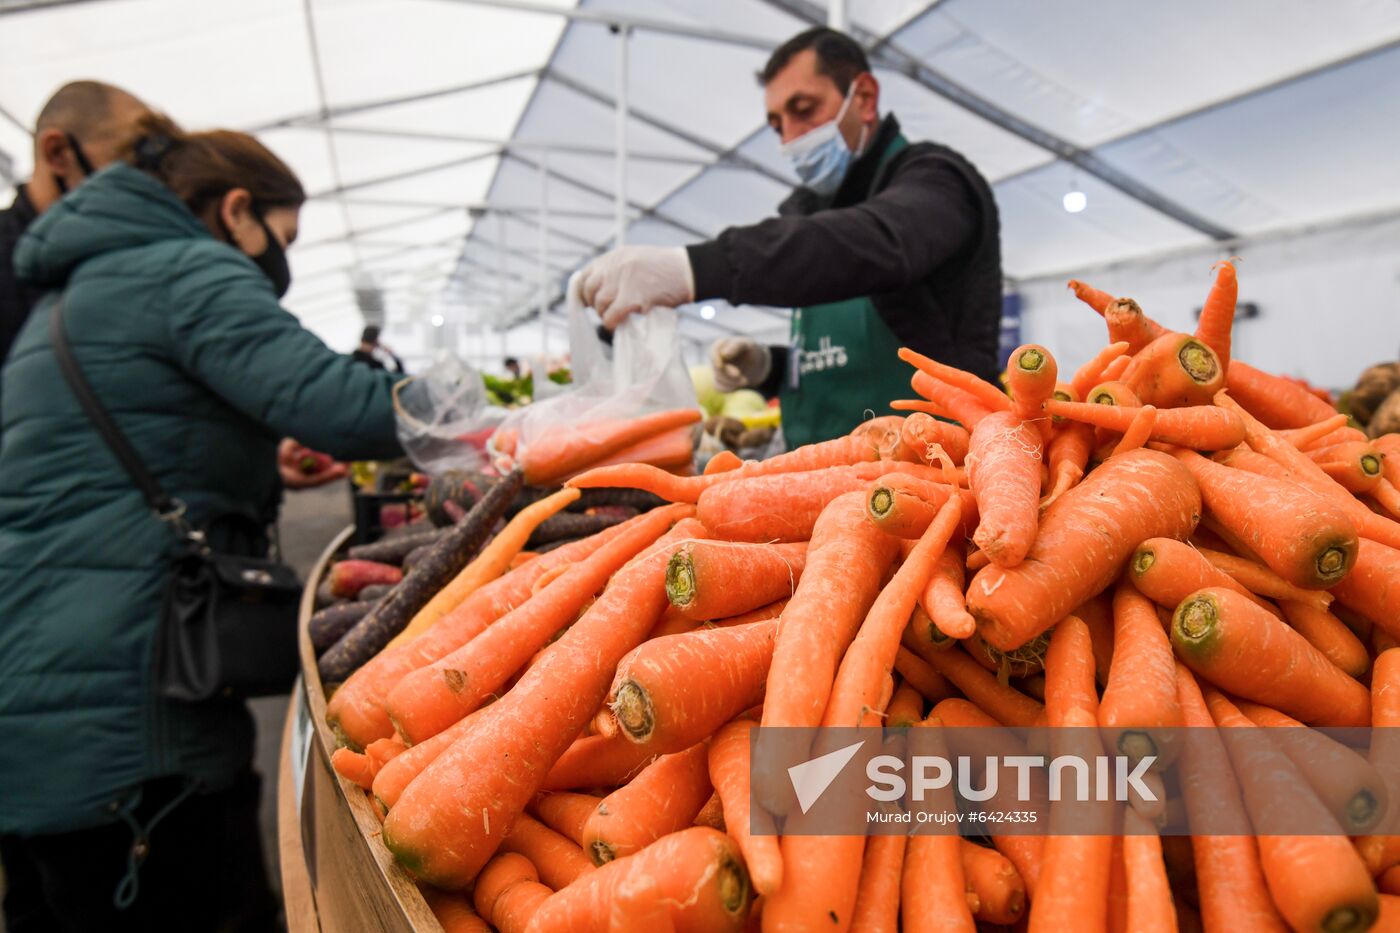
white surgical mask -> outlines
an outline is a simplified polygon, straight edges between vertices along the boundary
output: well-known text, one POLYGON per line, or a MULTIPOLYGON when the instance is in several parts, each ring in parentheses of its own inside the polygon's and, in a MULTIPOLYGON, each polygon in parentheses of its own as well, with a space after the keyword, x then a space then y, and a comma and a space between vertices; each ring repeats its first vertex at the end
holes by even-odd
POLYGON ((863 126, 860 141, 855 154, 847 145, 839 130, 839 124, 846 114, 854 95, 856 83, 852 82, 841 108, 835 118, 782 145, 781 149, 806 187, 823 197, 829 197, 837 191, 848 170, 853 157, 864 147, 867 128, 863 126))

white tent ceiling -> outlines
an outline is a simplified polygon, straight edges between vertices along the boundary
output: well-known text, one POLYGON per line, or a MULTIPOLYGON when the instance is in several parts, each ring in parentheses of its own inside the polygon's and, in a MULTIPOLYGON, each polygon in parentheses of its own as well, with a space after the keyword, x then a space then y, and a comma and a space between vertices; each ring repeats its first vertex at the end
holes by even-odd
MULTIPOLYGON (((754 76, 772 46, 827 14, 812 0, 581 0, 365 0, 0 0, 0 166, 19 179, 29 171, 28 127, 47 95, 65 80, 95 76, 127 87, 189 125, 249 128, 294 166, 315 196, 304 212, 288 306, 335 345, 348 346, 360 324, 351 273, 369 274, 385 291, 389 332, 409 352, 449 341, 484 358, 539 348, 541 325, 528 320, 542 302, 553 303, 568 272, 614 242, 619 37, 608 22, 634 22, 627 44, 627 242, 682 244, 770 214, 793 180, 763 119, 754 76), (509 339, 484 336, 515 326, 509 339)), ((967 154, 993 183, 1001 212, 1005 273, 1026 286, 1078 270, 1189 252, 1228 249, 1309 225, 1339 226, 1400 211, 1395 154, 1400 144, 1400 3, 1390 0, 1262 0, 1095 3, 1090 1, 846 0, 852 31, 873 50, 885 108, 897 113, 910 137, 940 140, 967 154), (1060 200, 1073 187, 1088 194, 1088 210, 1069 215, 1060 200)), ((782 311, 718 306, 712 321, 686 308, 684 332, 697 342, 733 331, 773 335, 785 328, 782 311)))

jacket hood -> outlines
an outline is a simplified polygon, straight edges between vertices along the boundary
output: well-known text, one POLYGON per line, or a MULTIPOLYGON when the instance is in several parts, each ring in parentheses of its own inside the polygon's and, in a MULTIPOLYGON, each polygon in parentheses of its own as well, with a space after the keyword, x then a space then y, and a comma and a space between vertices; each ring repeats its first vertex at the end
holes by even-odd
POLYGON ((104 169, 65 196, 31 224, 17 246, 14 259, 17 276, 30 283, 48 288, 60 288, 79 265, 94 256, 113 251, 135 248, 163 241, 210 237, 207 229, 163 183, 122 162, 104 169))

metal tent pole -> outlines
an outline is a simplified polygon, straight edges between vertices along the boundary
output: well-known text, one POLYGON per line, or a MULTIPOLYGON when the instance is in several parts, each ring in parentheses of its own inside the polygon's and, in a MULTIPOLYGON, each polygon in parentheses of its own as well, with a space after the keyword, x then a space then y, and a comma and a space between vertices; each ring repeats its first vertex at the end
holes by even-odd
POLYGON ((549 150, 540 153, 539 170, 539 198, 538 283, 538 305, 540 321, 541 349, 542 366, 548 355, 548 328, 547 315, 549 299, 549 267, 548 260, 549 238, 548 190, 549 174, 549 150))
POLYGON ((615 245, 620 246, 624 244, 627 219, 627 125, 629 117, 628 94, 628 41, 630 27, 621 25, 614 28, 618 38, 616 114, 617 118, 615 147, 616 153, 615 207, 615 245))

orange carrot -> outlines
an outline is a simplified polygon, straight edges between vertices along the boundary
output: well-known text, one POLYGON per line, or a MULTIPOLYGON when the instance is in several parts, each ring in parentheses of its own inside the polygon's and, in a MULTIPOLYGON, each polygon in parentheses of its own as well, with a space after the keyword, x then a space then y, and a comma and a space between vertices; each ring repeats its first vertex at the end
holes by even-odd
POLYGON ((605 930, 618 898, 630 888, 629 879, 650 878, 656 882, 655 899, 669 907, 670 919, 678 931, 743 931, 750 903, 749 880, 734 842, 722 833, 707 827, 691 827, 666 836, 637 853, 605 864, 549 898, 540 906, 531 926, 531 933, 570 933, 605 930))
POLYGON ((902 648, 896 653, 895 668, 909 685, 919 692, 928 702, 935 703, 954 694, 954 690, 948 679, 936 671, 921 657, 906 648, 902 648))
MULTIPOLYGON (((1157 410, 1155 423, 1147 434, 1151 440, 1203 450, 1230 449, 1244 442, 1244 423, 1234 412, 1208 405, 1157 410)), ((1051 399, 1044 404, 1045 411, 1051 415, 1070 419, 1121 433, 1127 432, 1142 409, 1105 404, 1067 402, 1051 399)))
POLYGON ((430 910, 445 933, 491 933, 489 925, 478 915, 472 906, 471 899, 461 894, 439 891, 429 887, 422 887, 420 891, 430 910))
POLYGON ((331 756, 331 766, 342 778, 365 789, 371 788, 377 769, 374 762, 367 754, 355 752, 348 748, 342 747, 336 749, 331 756))
POLYGON ((647 640, 695 631, 704 625, 703 621, 690 618, 674 605, 668 605, 664 611, 656 626, 648 633, 647 640))
POLYGON ((872 523, 885 533, 907 539, 915 539, 921 536, 949 497, 950 487, 930 484, 921 479, 898 473, 893 473, 874 481, 869 487, 867 497, 867 513, 872 523))
POLYGON ((1292 585, 1267 568, 1250 560, 1210 548, 1201 547, 1196 549, 1206 560, 1254 594, 1275 599, 1288 600, 1305 604, 1320 611, 1326 611, 1333 597, 1327 592, 1313 589, 1305 589, 1292 585))
POLYGON ((1374 500, 1391 519, 1400 519, 1400 489, 1387 478, 1380 478, 1371 494, 1374 500))
POLYGON ((475 907, 479 914, 501 933, 522 933, 531 926, 534 917, 541 906, 552 894, 549 888, 540 882, 536 869, 527 858, 517 853, 504 853, 491 860, 481 873, 473 893, 475 907))
POLYGON ((982 405, 992 412, 1011 410, 1011 403, 1007 396, 994 386, 980 378, 958 368, 943 364, 907 348, 900 348, 899 358, 927 375, 944 382, 972 396, 982 405))
POLYGON ((1302 428, 1331 417, 1337 413, 1333 407, 1302 387, 1290 381, 1261 371, 1239 360, 1234 360, 1229 368, 1227 384, 1230 397, 1257 419, 1274 429, 1302 428))
POLYGON ((602 864, 638 851, 661 837, 691 825, 713 792, 707 772, 708 749, 703 742, 685 750, 659 758, 628 783, 603 799, 585 825, 583 839, 584 847, 595 864, 602 864))
POLYGON ((901 435, 901 440, 905 447, 917 452, 922 462, 931 463, 936 459, 935 448, 941 448, 954 463, 961 463, 966 456, 970 440, 969 431, 960 425, 940 420, 923 413, 915 413, 904 419, 901 435))
POLYGON ((1099 711, 1099 724, 1106 732, 1105 741, 1114 752, 1136 760, 1149 755, 1156 756, 1161 767, 1169 766, 1179 748, 1174 735, 1184 724, 1177 698, 1175 664, 1170 643, 1158 620, 1152 603, 1125 580, 1118 585, 1113 600, 1114 630, 1114 653, 1108 681, 1099 711))
MULTIPOLYGON (((1087 625, 1081 620, 1071 615, 1062 620, 1052 631, 1046 658, 1046 719, 1050 726, 1060 726, 1068 721, 1070 710, 1078 709, 1099 720, 1099 701, 1095 684, 1095 671, 1091 639, 1087 625)), ((1115 648, 1121 629, 1115 628, 1115 648)), ((1135 635, 1142 626, 1134 625, 1132 630, 1135 635)))
POLYGON ((405 676, 387 697, 386 708, 397 729, 409 742, 420 742, 447 727, 482 704, 562 628, 575 619, 586 602, 627 562, 648 546, 691 507, 671 506, 653 510, 641 521, 585 559, 569 566, 559 577, 464 646, 429 665, 405 676))
POLYGON ((385 764, 374 778, 373 793, 377 801, 387 810, 395 804, 405 788, 445 750, 469 728, 473 717, 469 716, 426 741, 412 746, 385 764))
POLYGON ((1370 666, 1370 660, 1365 647, 1343 622, 1330 612, 1305 603, 1284 600, 1279 604, 1288 623, 1313 646, 1341 670, 1354 677, 1362 678, 1370 666))
POLYGON ((686 518, 620 572, 587 612, 543 653, 505 696, 481 712, 473 727, 407 788, 385 821, 382 839, 410 872, 441 887, 460 887, 470 882, 498 845, 507 828, 544 781, 549 767, 561 756, 601 704, 617 662, 642 640, 659 616, 665 603, 663 585, 665 566, 676 543, 704 534, 698 522, 686 518), (440 845, 443 838, 453 839, 451 846, 440 845))
MULTIPOLYGON (((1364 931, 1374 922, 1379 908, 1371 878, 1355 849, 1339 829, 1336 835, 1278 835, 1263 831, 1258 838, 1260 860, 1273 901, 1292 927, 1299 930, 1364 931)), ((1309 825, 1324 826, 1332 819, 1317 797, 1297 789, 1306 785, 1289 758, 1271 742, 1233 740, 1239 729, 1250 729, 1254 724, 1218 691, 1208 688, 1203 692, 1211 714, 1221 731, 1257 826, 1268 827, 1280 819, 1292 820, 1300 813, 1306 813, 1309 825)))
MULTIPOLYGON (((1113 837, 1106 832, 1080 835, 1093 826, 1107 823, 1106 830, 1112 830, 1112 821, 1101 804, 1062 800, 1051 804, 1050 827, 1064 830, 1047 836, 1044 841, 1042 871, 1031 901, 1028 930, 1032 933, 1055 933, 1062 930, 1106 930, 1113 847, 1113 837)), ((1091 761, 1102 752, 1093 729, 1095 718, 1083 708, 1092 701, 1092 680, 1089 695, 1067 704, 1063 719, 1050 718, 1050 725, 1067 730, 1061 733, 1066 749, 1058 753, 1072 753, 1091 761)), ((1051 691, 1051 684, 1058 676, 1056 663, 1047 668, 1047 700, 1051 691)), ((1071 631, 1061 623, 1051 641, 1052 659, 1060 633, 1071 631)), ((1079 658, 1074 666, 1093 668, 1091 659, 1079 658)), ((1079 653, 1088 653, 1086 630, 1079 653)))
POLYGON ((866 488, 870 482, 888 473, 899 472, 936 479, 938 475, 931 468, 897 461, 881 461, 845 467, 836 467, 808 472, 741 478, 704 490, 696 507, 700 519, 714 538, 764 543, 808 541, 823 509, 840 495, 866 488))
POLYGON ((1078 280, 1071 280, 1066 284, 1074 292, 1076 297, 1092 308, 1102 316, 1109 305, 1118 299, 1114 296, 1078 280))
POLYGON ((782 599, 746 613, 721 619, 711 620, 703 625, 721 628, 767 621, 780 618, 782 612, 786 607, 789 599, 782 599))
POLYGON ((580 497, 577 490, 561 490, 531 504, 517 513, 465 568, 441 590, 416 614, 405 628, 388 643, 386 651, 419 636, 484 584, 499 577, 523 548, 536 528, 545 520, 561 511, 580 497))
POLYGON ((803 543, 770 545, 705 541, 685 545, 676 552, 667 568, 666 589, 670 603, 692 619, 705 620, 730 617, 756 609, 792 595, 806 563, 807 545, 803 543))
POLYGON ((831 691, 837 665, 877 595, 882 580, 897 551, 897 542, 870 525, 865 516, 865 494, 849 493, 836 498, 822 513, 812 533, 807 568, 781 619, 768 679, 763 718, 764 726, 814 726, 820 723, 831 691))
POLYGON ((1089 628, 1095 667, 1095 679, 1102 687, 1107 685, 1115 644, 1114 630, 1115 626, 1111 594, 1104 593, 1090 599, 1075 608, 1071 614, 1081 619, 1089 628))
POLYGON ((1235 591, 1209 587, 1190 596, 1177 607, 1172 620, 1171 638, 1178 655, 1192 670, 1235 695, 1279 709, 1307 723, 1322 726, 1366 726, 1370 720, 1370 698, 1365 688, 1335 667, 1298 633, 1235 591))
MULTIPOLYGON (((1284 478, 1309 489, 1334 506, 1342 508, 1360 535, 1391 547, 1400 547, 1400 524, 1373 512, 1342 488, 1308 457, 1270 431, 1226 394, 1222 393, 1216 403, 1240 413, 1246 425, 1246 440, 1252 450, 1265 456, 1283 469, 1284 478)), ((1256 472, 1257 467, 1248 460, 1241 458, 1240 466, 1256 472)), ((1257 469, 1262 475, 1276 475, 1257 469)))
POLYGON ((888 584, 879 593, 840 662, 822 721, 825 726, 857 726, 866 709, 881 712, 880 693, 885 678, 890 672, 899 648, 901 635, 922 591, 926 588, 935 561, 941 556, 960 518, 960 504, 958 498, 950 497, 888 584))
POLYGON ((528 485, 546 485, 651 436, 699 422, 702 416, 698 409, 687 408, 671 410, 640 416, 620 422, 605 422, 565 427, 534 440, 520 457, 528 485))
POLYGON ((1383 480, 1382 456, 1367 442, 1350 442, 1307 452, 1308 456, 1315 460, 1327 475, 1348 491, 1357 494, 1374 492, 1383 480))
POLYGON ((1333 588, 1332 592, 1340 603, 1363 616, 1393 636, 1400 636, 1400 551, 1362 538, 1356 563, 1351 573, 1333 588))
POLYGON ((1387 810, 1389 793, 1384 780, 1378 770, 1360 754, 1324 733, 1308 729, 1295 719, 1274 709, 1245 701, 1238 701, 1237 707, 1253 724, 1261 728, 1294 730, 1278 744, 1348 836, 1355 836, 1376 830, 1387 810))
POLYGON ((1178 929, 1176 915, 1162 853, 1162 845, 1154 827, 1129 807, 1124 814, 1123 858, 1126 872, 1127 894, 1127 927, 1135 933, 1172 933, 1178 929))
MULTIPOLYGON (((1022 421, 1039 421, 1044 418, 1041 406, 1055 391, 1058 375, 1057 365, 1049 350, 1039 345, 1027 344, 1015 349, 1009 358, 1006 373, 1006 384, 1012 399, 1012 413, 1022 421)), ((1040 428, 1044 440, 1048 442, 1049 422, 1047 418, 1040 428)))
POLYGON ((1199 493, 1188 471, 1167 455, 1151 450, 1136 450, 1106 462, 1053 503, 1041 519, 1038 535, 1022 566, 1007 569, 990 565, 978 572, 969 585, 967 609, 979 622, 979 633, 996 648, 1009 652, 1037 636, 1082 602, 1108 587, 1138 543, 1153 536, 1184 537, 1192 531, 1201 508, 1199 493))
POLYGON ((1140 305, 1132 298, 1118 298, 1108 303, 1101 312, 1108 327, 1109 340, 1113 342, 1128 342, 1130 353, 1136 355, 1155 340, 1169 335, 1145 315, 1140 305))
POLYGON ((595 735, 582 737, 573 742, 549 770, 541 786, 542 790, 557 791, 581 788, 614 787, 627 782, 664 751, 650 746, 638 745, 619 733, 611 737, 595 735))
POLYGON ((1010 568, 1020 563, 1035 540, 1039 513, 1040 463, 1043 450, 1038 430, 1008 413, 994 413, 981 421, 973 431, 971 447, 967 460, 970 485, 977 502, 980 519, 973 539, 997 567, 1010 568))
POLYGON ((923 719, 924 698, 922 694, 906 681, 896 689, 886 709, 885 725, 890 728, 911 726, 923 719))
MULTIPOLYGON (((1373 705, 1373 730, 1369 759, 1386 780, 1390 802, 1400 800, 1400 651, 1392 648, 1381 652, 1375 660, 1371 678, 1371 689, 1373 705)), ((1372 874, 1379 875, 1400 864, 1400 820, 1392 815, 1386 820, 1385 829, 1389 834, 1366 837, 1358 840, 1358 849, 1372 874)))
POLYGON ((1091 388, 1105 380, 1104 371, 1109 364, 1123 357, 1128 352, 1129 346, 1126 342, 1115 342, 1107 345, 1076 371, 1069 385, 1074 397, 1063 399, 1069 401, 1086 399, 1091 388))
POLYGON ((949 547, 945 549, 936 562, 928 583, 920 597, 920 604, 931 622, 944 637, 955 639, 971 637, 975 630, 975 621, 966 611, 964 600, 964 581, 963 560, 957 549, 949 547))
POLYGON ((1299 449, 1304 451, 1349 441, 1366 441, 1365 432, 1347 427, 1349 420, 1348 416, 1339 412, 1331 417, 1302 428, 1276 430, 1277 435, 1299 449))
POLYGON ((1010 687, 999 683, 994 675, 984 669, 965 653, 952 649, 941 651, 920 646, 916 649, 927 664, 950 681, 970 700, 1004 726, 1031 727, 1037 724, 1043 710, 1040 704, 1010 687))
MULTIPOLYGON (((955 832, 914 833, 908 840, 901 884, 901 908, 902 930, 906 933, 930 933, 948 931, 974 931, 976 926, 969 907, 960 836, 955 832)), ((921 802, 910 801, 910 806, 930 814, 952 815, 956 809, 951 786, 946 785, 926 794, 921 802)), ((947 759, 948 753, 943 724, 936 716, 932 716, 918 727, 929 730, 929 753, 947 759)))
POLYGON ((584 827, 603 798, 583 793, 557 791, 538 795, 531 803, 530 808, 543 824, 577 845, 582 852, 584 827))
POLYGON ((1388 869, 1377 878, 1377 886, 1381 893, 1382 909, 1378 926, 1372 929, 1383 930, 1400 930, 1400 864, 1388 869), (1383 926, 1388 914, 1391 918, 1391 927, 1383 926))
POLYGON ((710 743, 708 760, 709 776, 723 807, 725 827, 742 852, 757 892, 766 896, 776 892, 781 885, 783 869, 776 830, 768 813, 751 809, 750 776, 751 772, 750 731, 758 725, 750 720, 738 719, 721 728, 710 743), (752 828, 763 825, 769 829, 767 833, 753 833, 752 828))
POLYGON ((1358 547, 1356 530, 1342 510, 1319 498, 1301 493, 1294 485, 1259 476, 1250 475, 1212 461, 1190 451, 1179 449, 1175 455, 1197 478, 1204 503, 1225 528, 1245 541, 1280 577, 1299 587, 1318 590, 1334 585, 1346 576, 1355 560, 1358 547))
POLYGON ((545 885, 557 890, 571 883, 595 868, 579 844, 526 814, 520 814, 502 842, 500 851, 518 853, 529 859, 545 885))
POLYGON ((1007 925, 1015 924, 1023 914, 1026 906, 1026 892, 1025 883, 1010 860, 996 850, 973 843, 964 838, 959 841, 962 865, 969 895, 976 899, 975 918, 984 923, 1007 925))
POLYGON ((1177 334, 1167 334, 1155 339, 1136 353, 1130 374, 1124 379, 1143 402, 1165 408, 1209 404, 1214 395, 1225 386, 1225 373, 1218 358, 1210 348, 1196 338, 1177 334))
POLYGON ((1193 838, 1193 851, 1202 914, 1207 929, 1238 929, 1248 931, 1286 931, 1269 894, 1254 837, 1227 751, 1218 734, 1202 693, 1189 669, 1178 663, 1176 670, 1179 701, 1186 724, 1191 728, 1190 738, 1184 744, 1177 766, 1190 825, 1212 829, 1193 838))
POLYGON ((1157 419, 1157 409, 1153 406, 1147 405, 1135 410, 1128 429, 1113 450, 1114 455, 1143 447, 1147 442, 1153 432, 1157 419))
POLYGON ((732 451, 726 449, 712 456, 706 465, 702 475, 710 475, 729 472, 742 466, 744 461, 732 451))
POLYGON ((630 875, 618 885, 607 923, 607 933, 674 933, 675 926, 670 907, 661 897, 659 884, 654 877, 643 875, 630 875))
POLYGON ((778 621, 771 621, 703 630, 647 641, 624 657, 618 665, 609 694, 609 707, 623 735, 632 741, 665 752, 679 751, 705 738, 735 716, 761 701, 773 654, 778 621))
POLYGON ((1137 549, 1128 563, 1128 574, 1138 590, 1162 607, 1173 609, 1195 591, 1208 587, 1221 587, 1230 589, 1249 598, 1275 614, 1275 610, 1233 577, 1207 560, 1200 548, 1169 538, 1146 539, 1137 549))
POLYGON ((1040 507, 1042 511, 1082 479, 1094 448, 1094 433, 1093 428, 1083 423, 1067 421, 1057 427, 1047 448, 1049 471, 1049 492, 1041 499, 1040 507))
POLYGON ((393 736, 394 730, 383 705, 387 695, 405 674, 439 659, 471 639, 530 596, 533 585, 544 574, 585 557, 639 520, 640 516, 580 541, 557 548, 479 588, 422 636, 402 646, 382 651, 358 670, 334 692, 327 704, 327 721, 343 743, 362 747, 379 738, 393 736))
POLYGON ((855 904, 850 922, 850 929, 862 933, 897 933, 899 926, 900 891, 907 841, 907 837, 902 835, 874 835, 867 839, 855 904))
POLYGON ((1134 361, 1134 357, 1125 355, 1112 360, 1105 366, 1101 375, 1105 383, 1112 383, 1125 378, 1134 361))
POLYGON ((924 372, 916 372, 911 378, 911 388, 926 401, 891 401, 891 409, 917 411, 940 417, 950 418, 970 430, 986 415, 1001 408, 988 407, 976 396, 943 380, 935 378, 924 372))
POLYGON ((1234 265, 1228 260, 1223 260, 1216 265, 1216 277, 1201 310, 1195 336, 1216 353, 1222 369, 1228 371, 1231 358, 1231 333, 1237 300, 1238 287, 1234 265))
POLYGON ((710 798, 704 805, 694 821, 694 825, 701 826, 709 826, 720 831, 725 831, 722 803, 717 793, 713 793, 710 798))

